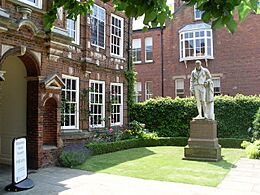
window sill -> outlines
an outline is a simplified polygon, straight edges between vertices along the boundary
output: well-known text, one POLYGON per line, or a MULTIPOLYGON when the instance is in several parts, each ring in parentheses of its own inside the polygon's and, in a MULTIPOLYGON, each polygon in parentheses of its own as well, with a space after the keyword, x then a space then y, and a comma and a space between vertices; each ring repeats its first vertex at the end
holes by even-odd
POLYGON ((40 3, 40 5, 29 4, 28 2, 13 0, 8 0, 11 2, 16 4, 20 6, 26 6, 30 8, 35 11, 42 12, 40 13, 44 13, 46 12, 42 10, 43 6, 43 2, 40 3))
POLYGON ((109 55, 113 58, 122 59, 120 60, 125 60, 127 59, 121 56, 119 56, 112 54, 109 55))
POLYGON ((135 61, 137 62, 133 62, 133 64, 142 64, 142 61, 135 61))
POLYGON ((83 131, 79 129, 62 129, 61 132, 63 134, 69 134, 80 133, 83 131))
POLYGON ((145 64, 151 64, 155 62, 152 60, 150 61, 145 61, 145 64))
POLYGON ((196 57, 182 58, 179 60, 180 62, 185 61, 189 61, 203 59, 201 60, 206 59, 214 59, 214 57, 208 56, 198 56, 196 57))

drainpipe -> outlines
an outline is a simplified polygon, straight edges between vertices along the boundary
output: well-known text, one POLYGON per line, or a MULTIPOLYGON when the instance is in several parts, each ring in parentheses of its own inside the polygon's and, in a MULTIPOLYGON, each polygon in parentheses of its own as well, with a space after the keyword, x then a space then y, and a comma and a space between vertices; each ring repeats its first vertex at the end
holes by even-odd
POLYGON ((131 41, 132 29, 131 25, 132 23, 132 19, 130 16, 128 19, 128 63, 127 70, 131 70, 132 69, 131 64, 132 57, 131 54, 131 41))
POLYGON ((161 45, 160 43, 161 47, 161 89, 162 87, 161 92, 161 96, 164 97, 164 56, 163 41, 163 32, 164 28, 161 28, 161 45))

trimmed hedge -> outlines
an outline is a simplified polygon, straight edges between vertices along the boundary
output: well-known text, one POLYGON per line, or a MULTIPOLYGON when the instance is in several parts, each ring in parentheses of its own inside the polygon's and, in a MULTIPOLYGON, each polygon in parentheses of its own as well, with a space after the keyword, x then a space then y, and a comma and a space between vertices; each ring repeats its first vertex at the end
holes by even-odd
MULTIPOLYGON (((197 115, 196 101, 193 97, 187 98, 176 98, 174 99, 169 97, 163 98, 160 97, 155 99, 150 99, 144 102, 136 104, 133 108, 131 114, 131 120, 135 120, 140 122, 146 124, 146 128, 157 133, 161 137, 189 137, 189 132, 190 120, 197 115)), ((215 97, 215 117, 218 123, 218 137, 223 138, 242 138, 246 139, 252 136, 251 134, 247 132, 248 128, 252 127, 252 123, 254 119, 254 116, 260 106, 260 96, 250 96, 238 95, 234 97, 228 96, 219 96, 215 97)))
MULTIPOLYGON (((186 137, 159 137, 161 138, 151 139, 137 139, 123 140, 115 142, 99 143, 91 143, 86 145, 86 147, 90 150, 91 150, 93 155, 108 153, 113 152, 124 150, 132 148, 146 147, 157 146, 186 146, 187 144, 188 138, 186 137)), ((228 139, 222 138, 224 139, 219 139, 219 142, 223 148, 241 148, 241 143, 244 141, 241 139, 228 139)))

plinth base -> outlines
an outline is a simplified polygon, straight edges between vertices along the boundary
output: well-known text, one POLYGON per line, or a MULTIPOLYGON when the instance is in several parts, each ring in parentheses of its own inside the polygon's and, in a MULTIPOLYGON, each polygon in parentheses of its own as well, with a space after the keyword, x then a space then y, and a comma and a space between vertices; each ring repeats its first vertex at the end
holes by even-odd
POLYGON ((184 147, 184 158, 182 159, 188 160, 192 160, 211 161, 218 161, 222 159, 221 154, 221 147, 218 143, 217 134, 217 123, 215 120, 199 119, 195 119, 197 120, 192 120, 190 123, 190 136, 188 141, 188 145, 184 147))
POLYGON ((5 188, 6 191, 11 191, 16 192, 30 189, 34 187, 34 184, 32 180, 28 178, 26 179, 21 182, 16 184, 14 183, 10 184, 7 186, 5 188))
POLYGON ((192 160, 207 161, 211 161, 216 162, 222 159, 221 154, 221 148, 220 144, 217 148, 211 148, 195 147, 191 147, 187 145, 184 149, 184 160, 192 160))

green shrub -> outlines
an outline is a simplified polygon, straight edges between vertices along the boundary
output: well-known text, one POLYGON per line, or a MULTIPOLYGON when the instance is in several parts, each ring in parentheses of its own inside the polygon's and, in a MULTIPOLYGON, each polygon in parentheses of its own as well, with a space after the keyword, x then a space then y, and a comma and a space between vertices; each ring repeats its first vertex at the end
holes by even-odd
POLYGON ((243 139, 231 138, 219 138, 219 144, 220 144, 222 148, 241 148, 241 145, 243 141, 243 139))
POLYGON ((59 157, 59 164, 64 167, 70 167, 68 168, 74 167, 81 164, 85 162, 89 155, 82 151, 63 151, 59 157))
MULTIPOLYGON (((145 124, 147 129, 157 132, 159 137, 189 137, 189 132, 190 122, 193 117, 197 116, 197 112, 195 99, 193 97, 187 98, 177 98, 173 99, 169 97, 152 99, 150 99, 144 102, 135 104, 131 113, 131 120, 135 120, 145 124)), ((217 96, 215 99, 215 114, 218 125, 218 137, 223 138, 236 138, 247 139, 251 137, 253 133, 248 133, 248 128, 252 127, 252 123, 254 119, 254 116, 260 106, 260 96, 248 96, 238 95, 234 97, 228 96, 217 96)))
POLYGON ((244 142, 240 145, 244 148, 245 148, 246 153, 248 158, 255 159, 256 159, 260 158, 260 140, 256 140, 252 143, 246 141, 242 141, 244 142))
POLYGON ((133 148, 143 147, 158 146, 183 146, 187 145, 187 138, 183 137, 173 138, 172 137, 168 138, 164 137, 165 138, 145 139, 135 139, 123 140, 115 142, 101 143, 91 143, 86 145, 86 147, 92 151, 94 155, 118 151, 133 148))
MULTIPOLYGON (((123 140, 115 142, 101 143, 91 143, 86 145, 87 148, 93 152, 93 154, 100 154, 118 151, 133 148, 143 147, 160 146, 186 146, 188 142, 188 138, 184 137, 159 137, 161 138, 147 139, 137 139, 123 140)), ((222 138, 224 139, 219 139, 219 143, 220 143, 222 147, 229 148, 240 148, 240 144, 241 144, 243 140, 239 139, 228 139, 222 138)))
POLYGON ((244 141, 241 143, 241 147, 245 149, 246 148, 251 144, 249 141, 244 141))
POLYGON ((255 115, 253 123, 253 139, 255 140, 260 139, 260 107, 255 115))

